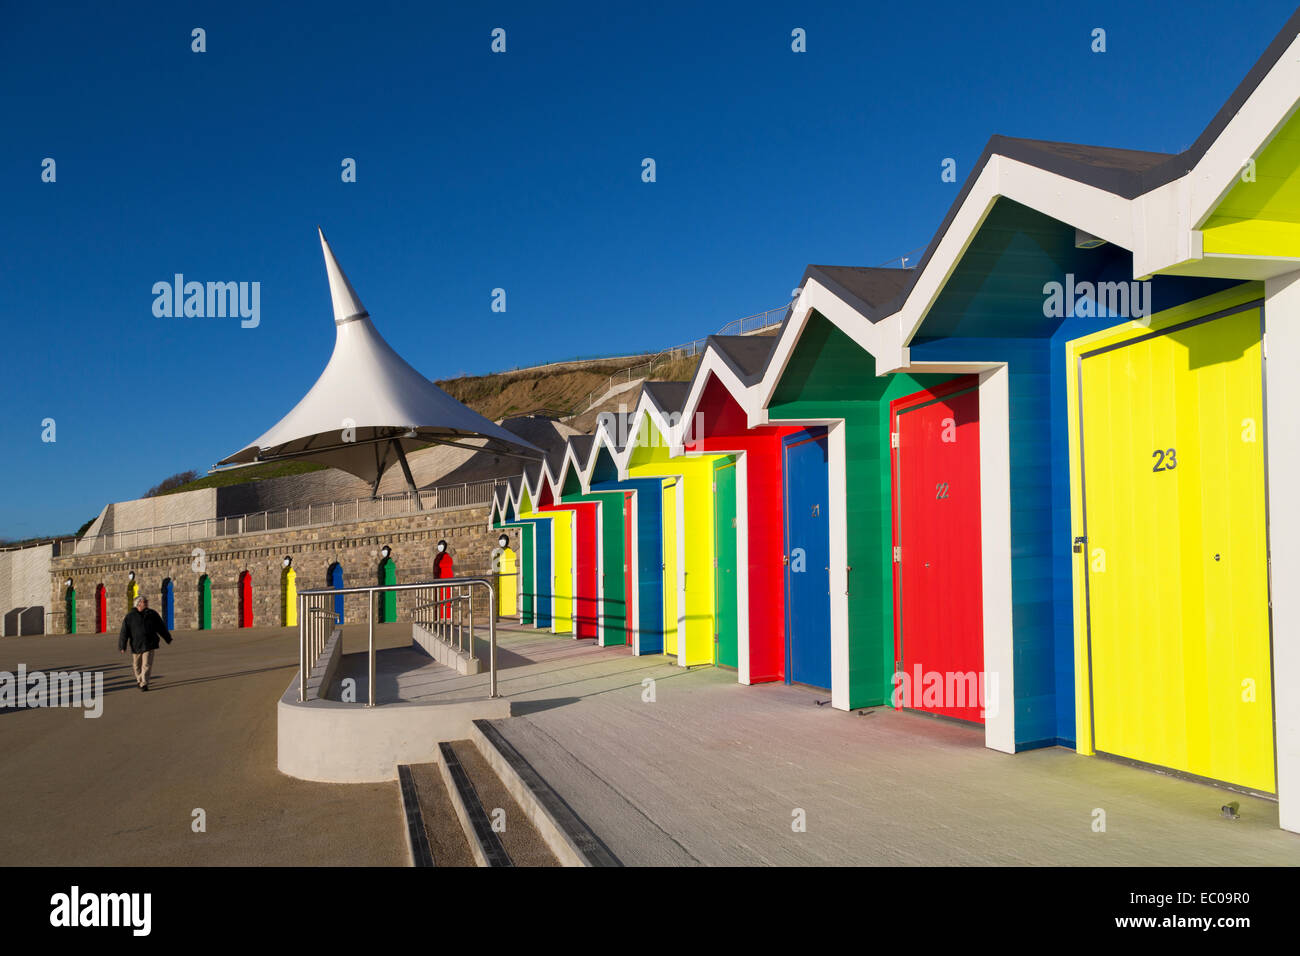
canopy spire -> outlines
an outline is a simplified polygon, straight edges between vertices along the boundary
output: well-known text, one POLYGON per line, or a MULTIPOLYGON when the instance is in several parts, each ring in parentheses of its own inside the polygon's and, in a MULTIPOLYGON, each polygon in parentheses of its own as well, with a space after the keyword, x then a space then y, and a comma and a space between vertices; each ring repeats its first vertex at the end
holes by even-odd
POLYGON ((318 230, 324 256, 336 327, 355 319, 368 317, 368 313, 341 268, 319 225, 318 230))

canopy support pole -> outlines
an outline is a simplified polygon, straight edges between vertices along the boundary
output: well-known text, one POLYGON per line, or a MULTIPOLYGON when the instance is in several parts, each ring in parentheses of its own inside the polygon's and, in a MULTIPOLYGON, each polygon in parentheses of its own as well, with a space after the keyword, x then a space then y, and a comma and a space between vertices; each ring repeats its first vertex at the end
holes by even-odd
POLYGON ((414 498, 416 510, 423 511, 419 491, 415 483, 405 454, 399 442, 395 438, 392 442, 392 444, 396 451, 400 463, 409 489, 414 498))

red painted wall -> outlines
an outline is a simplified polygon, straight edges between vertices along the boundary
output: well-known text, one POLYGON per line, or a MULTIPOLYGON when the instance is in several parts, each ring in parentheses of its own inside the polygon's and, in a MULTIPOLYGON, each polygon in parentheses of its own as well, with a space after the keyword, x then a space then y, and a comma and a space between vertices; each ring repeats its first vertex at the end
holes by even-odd
POLYGON ((892 429, 899 434, 898 447, 893 450, 894 543, 900 554, 895 564, 895 660, 902 661, 904 706, 980 723, 984 722, 977 694, 971 698, 970 683, 955 676, 973 673, 982 678, 983 658, 978 394, 971 376, 891 402, 892 429))

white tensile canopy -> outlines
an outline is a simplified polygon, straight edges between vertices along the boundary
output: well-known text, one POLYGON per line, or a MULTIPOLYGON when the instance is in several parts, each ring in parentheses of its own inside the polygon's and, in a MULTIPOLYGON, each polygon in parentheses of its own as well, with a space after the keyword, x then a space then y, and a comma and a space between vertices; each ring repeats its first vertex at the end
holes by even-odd
POLYGON ((251 444, 222 460, 216 467, 292 459, 313 461, 349 472, 371 483, 375 491, 385 471, 395 463, 401 465, 414 491, 405 453, 434 443, 479 449, 479 445, 461 445, 461 439, 486 439, 489 450, 522 457, 539 457, 539 449, 452 398, 398 355, 377 331, 321 232, 320 236, 328 276, 336 326, 336 342, 331 358, 316 383, 287 415, 251 444))

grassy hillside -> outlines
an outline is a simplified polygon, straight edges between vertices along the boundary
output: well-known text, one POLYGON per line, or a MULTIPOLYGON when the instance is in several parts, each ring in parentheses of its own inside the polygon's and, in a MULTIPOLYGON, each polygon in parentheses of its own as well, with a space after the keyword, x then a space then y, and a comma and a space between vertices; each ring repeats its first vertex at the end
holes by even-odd
POLYGON ((260 480, 323 470, 325 465, 303 461, 287 461, 254 465, 226 472, 204 476, 196 480, 160 493, 165 495, 214 487, 225 487, 260 480))

